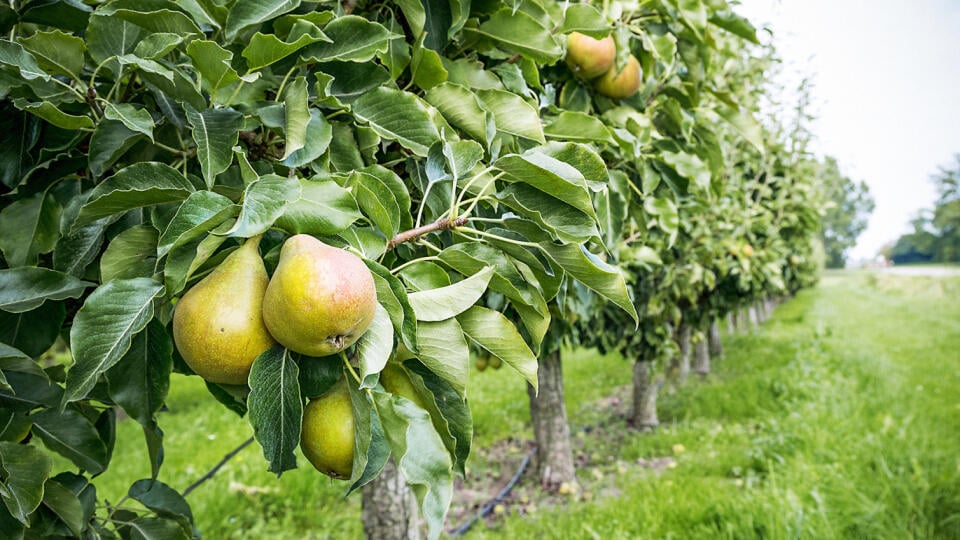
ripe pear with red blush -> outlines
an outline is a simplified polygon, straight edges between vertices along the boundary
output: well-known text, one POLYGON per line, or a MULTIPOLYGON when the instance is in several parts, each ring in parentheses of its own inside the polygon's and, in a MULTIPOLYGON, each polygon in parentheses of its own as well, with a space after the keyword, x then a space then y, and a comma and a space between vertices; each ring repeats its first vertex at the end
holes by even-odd
POLYGON ((594 79, 609 70, 614 64, 616 56, 616 45, 611 35, 599 40, 578 32, 572 32, 567 36, 566 62, 571 71, 579 78, 586 80, 594 79))
POLYGON ((307 234, 299 234, 287 239, 281 250, 278 265, 267 287, 263 302, 263 319, 271 335, 287 349, 309 356, 328 356, 339 352, 355 343, 372 323, 377 306, 376 289, 372 274, 360 258, 346 250, 328 245, 307 234))

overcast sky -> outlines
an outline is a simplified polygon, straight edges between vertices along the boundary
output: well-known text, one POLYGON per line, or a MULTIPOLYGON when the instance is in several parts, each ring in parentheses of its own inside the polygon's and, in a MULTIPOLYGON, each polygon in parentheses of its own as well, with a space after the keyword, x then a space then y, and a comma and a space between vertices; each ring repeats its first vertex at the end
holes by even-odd
POLYGON ((873 256, 885 242, 892 241, 909 229, 908 221, 920 208, 931 207, 936 194, 929 179, 940 167, 953 164, 953 155, 960 152, 960 0, 743 0, 737 11, 758 26, 772 30, 775 47, 785 62, 784 77, 810 76, 814 82, 813 97, 815 152, 836 156, 845 175, 868 183, 877 206, 852 256, 856 258, 873 256))

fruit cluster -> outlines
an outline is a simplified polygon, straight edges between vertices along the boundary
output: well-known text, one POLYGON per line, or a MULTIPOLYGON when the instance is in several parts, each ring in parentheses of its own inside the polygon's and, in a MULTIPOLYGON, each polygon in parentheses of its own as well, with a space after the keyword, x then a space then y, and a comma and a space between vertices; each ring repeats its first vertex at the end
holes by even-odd
MULTIPOLYGON (((251 238, 231 254, 214 270, 186 293, 176 306, 173 319, 173 335, 177 350, 193 371, 209 382, 232 385, 245 385, 253 362, 261 354, 278 344, 290 350, 307 356, 320 357, 336 354, 357 342, 371 324, 378 304, 373 276, 360 258, 346 250, 329 246, 309 235, 299 234, 288 239, 282 247, 277 268, 270 278, 258 251, 259 237, 251 238)), ((308 460, 319 470, 333 477, 348 478, 352 468, 354 428, 349 393, 345 383, 307 405, 304 415, 301 445, 308 460)))

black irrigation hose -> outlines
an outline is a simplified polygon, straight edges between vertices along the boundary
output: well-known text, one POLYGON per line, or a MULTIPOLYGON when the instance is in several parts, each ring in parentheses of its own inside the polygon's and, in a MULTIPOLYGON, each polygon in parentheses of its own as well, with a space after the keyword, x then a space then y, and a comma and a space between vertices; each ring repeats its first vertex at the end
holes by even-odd
POLYGON ((487 517, 493 510, 512 490, 519 481, 529 464, 537 448, 534 448, 526 454, 520 464, 518 469, 512 478, 496 496, 485 503, 477 513, 464 523, 454 529, 449 533, 451 537, 456 537, 464 534, 480 519, 487 517))

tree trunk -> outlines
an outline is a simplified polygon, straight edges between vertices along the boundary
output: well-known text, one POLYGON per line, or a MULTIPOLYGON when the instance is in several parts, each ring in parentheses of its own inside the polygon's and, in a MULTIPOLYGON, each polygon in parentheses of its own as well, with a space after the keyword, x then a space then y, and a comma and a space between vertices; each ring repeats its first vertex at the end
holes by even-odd
POLYGON ((751 329, 755 329, 758 326, 759 322, 756 306, 752 304, 747 308, 749 321, 751 329))
POLYGON ((726 317, 727 327, 727 336, 733 336, 736 330, 735 319, 735 312, 733 311, 728 312, 726 317))
POLYGON ((709 354, 715 358, 723 355, 723 347, 718 323, 714 318, 709 327, 708 332, 709 354))
POLYGON ((745 305, 737 310, 737 326, 738 332, 742 333, 746 332, 748 333, 751 329, 749 323, 748 309, 745 305))
POLYGON ((711 369, 710 364, 710 355, 708 347, 708 341, 706 336, 695 343, 692 367, 693 372, 704 377, 709 374, 711 369))
POLYGON ((565 407, 561 357, 558 351, 545 356, 539 363, 538 375, 539 393, 535 394, 532 386, 528 385, 528 395, 530 404, 531 420, 537 445, 536 468, 543 489, 553 492, 558 490, 563 483, 575 483, 575 473, 570 432, 565 407))
POLYGON ((407 486, 401 473, 391 458, 386 464, 379 476, 362 488, 362 519, 366 539, 373 540, 410 540, 420 538, 419 518, 415 496, 407 486))
POLYGON ((658 385, 653 376, 654 363, 642 360, 635 362, 633 370, 633 408, 631 422, 635 428, 643 430, 652 429, 659 425, 656 402, 657 398, 658 385))
POLYGON ((685 382, 690 372, 691 328, 689 324, 681 323, 676 333, 676 340, 679 346, 679 353, 670 364, 670 374, 672 378, 681 383, 685 382))

